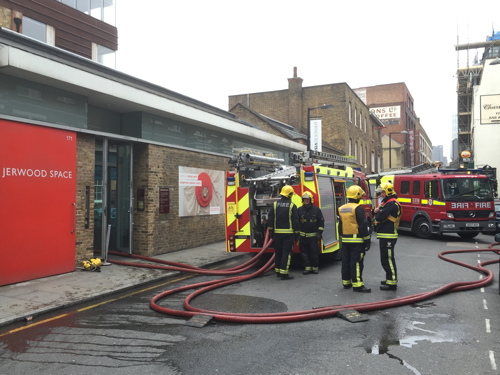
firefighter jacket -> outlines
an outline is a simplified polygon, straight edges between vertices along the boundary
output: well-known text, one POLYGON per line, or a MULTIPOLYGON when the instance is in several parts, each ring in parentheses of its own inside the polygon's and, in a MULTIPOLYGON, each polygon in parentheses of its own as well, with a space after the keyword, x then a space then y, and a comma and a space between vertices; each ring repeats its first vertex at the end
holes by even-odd
POLYGON ((395 194, 389 195, 391 196, 386 196, 379 207, 380 211, 375 215, 375 221, 377 234, 377 238, 391 238, 393 239, 398 238, 398 233, 397 231, 399 224, 401 216, 402 210, 400 203, 399 203, 395 194))
POLYGON ((324 228, 324 218, 322 212, 320 208, 311 204, 307 205, 303 205, 298 208, 298 212, 300 225, 300 236, 305 237, 314 237, 323 232, 324 228))
POLYGON ((339 232, 341 235, 343 243, 362 243, 366 240, 369 240, 370 236, 365 218, 364 208, 354 201, 356 200, 349 199, 349 203, 345 204, 337 209, 340 218, 339 227, 339 232))
POLYGON ((273 207, 269 210, 268 217, 268 228, 276 234, 292 234, 299 235, 299 219, 297 207, 291 200, 290 198, 282 197, 279 201, 274 202, 273 207))

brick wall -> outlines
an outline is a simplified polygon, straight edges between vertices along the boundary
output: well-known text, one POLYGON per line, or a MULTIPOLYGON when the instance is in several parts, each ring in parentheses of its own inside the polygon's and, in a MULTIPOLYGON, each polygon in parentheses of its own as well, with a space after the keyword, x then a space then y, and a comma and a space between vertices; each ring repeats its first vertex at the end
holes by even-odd
POLYGON ((301 78, 294 78, 289 80, 289 90, 237 95, 229 96, 229 108, 233 108, 238 103, 242 103, 253 110, 264 115, 293 126, 307 133, 307 120, 308 108, 313 108, 328 104, 333 104, 335 108, 326 110, 316 109, 310 111, 310 118, 318 117, 322 119, 322 139, 345 155, 349 155, 349 141, 358 143, 358 160, 359 158, 359 149, 363 147, 363 154, 367 153, 366 162, 362 166, 364 172, 371 173, 376 170, 376 166, 371 166, 371 151, 375 152, 376 157, 382 157, 381 141, 377 127, 371 120, 369 109, 346 83, 341 83, 308 87, 301 87, 301 78), (360 113, 362 120, 366 119, 367 129, 366 133, 360 126, 360 113), (296 120, 295 111, 299 107, 301 111, 300 120, 296 120), (351 112, 352 122, 349 121, 349 103, 351 103, 351 112), (354 113, 356 111, 357 126, 355 126, 354 113))
POLYGON ((225 240, 225 218, 224 214, 199 216, 179 217, 179 192, 178 185, 179 181, 178 170, 179 166, 225 171, 227 168, 228 158, 215 156, 154 145, 142 144, 135 144, 134 149, 134 179, 135 195, 138 188, 145 189, 145 204, 144 211, 138 211, 136 206, 134 210, 134 254, 151 256, 225 240), (159 214, 159 188, 169 188, 170 194, 170 205, 168 214, 159 214))
POLYGON ((94 192, 95 145, 95 136, 86 134, 80 133, 77 136, 77 163, 76 212, 76 265, 81 267, 81 261, 93 257, 94 253, 94 248, 93 244, 94 236, 93 208, 94 192), (87 185, 90 189, 89 199, 90 197, 89 228, 85 229, 85 197, 87 185))

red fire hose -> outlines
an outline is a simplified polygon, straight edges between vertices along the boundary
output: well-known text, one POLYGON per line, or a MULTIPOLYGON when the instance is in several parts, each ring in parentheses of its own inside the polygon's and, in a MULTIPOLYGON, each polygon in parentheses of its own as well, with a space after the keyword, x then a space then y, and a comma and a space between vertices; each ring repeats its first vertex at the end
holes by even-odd
MULTIPOLYGON (((500 243, 493 243, 486 249, 455 250, 445 251, 438 254, 441 259, 476 271, 485 274, 485 278, 475 281, 450 283, 431 291, 389 300, 365 303, 326 307, 310 310, 275 313, 254 314, 222 312, 197 308, 189 304, 194 298, 206 292, 232 284, 242 282, 266 273, 274 269, 274 254, 266 264, 256 271, 250 274, 203 282, 167 290, 151 298, 150 307, 154 310, 164 314, 188 318, 198 314, 209 315, 220 321, 236 323, 276 323, 295 322, 336 316, 340 310, 353 309, 362 312, 391 308, 420 302, 442 294, 473 289, 489 285, 493 279, 493 272, 483 267, 500 261, 492 260, 480 263, 476 266, 471 265, 448 258, 444 255, 452 254, 490 251, 500 255, 500 251, 492 248, 500 243), (158 305, 158 301, 168 296, 185 291, 190 289, 197 289, 185 298, 183 306, 185 310, 172 309, 158 305)), ((271 243, 266 232, 265 244, 262 250, 250 260, 238 266, 224 270, 214 271, 183 264, 158 260, 153 258, 131 255, 130 257, 166 264, 169 266, 160 266, 156 265, 108 260, 113 263, 149 268, 154 268, 196 273, 208 275, 234 275, 247 270, 256 264, 271 243)))

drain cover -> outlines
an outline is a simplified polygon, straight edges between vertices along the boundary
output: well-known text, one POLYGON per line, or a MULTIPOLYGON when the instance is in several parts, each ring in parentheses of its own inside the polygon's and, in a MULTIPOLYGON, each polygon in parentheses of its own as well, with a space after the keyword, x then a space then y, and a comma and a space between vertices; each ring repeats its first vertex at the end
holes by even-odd
POLYGON ((337 315, 342 318, 350 322, 356 323, 357 322, 368 321, 369 319, 365 316, 361 314, 357 311, 353 309, 345 309, 347 310, 342 310, 338 311, 337 315))
POLYGON ((191 316, 193 317, 185 323, 186 325, 201 328, 208 324, 209 323, 214 322, 214 317, 209 315, 198 314, 198 315, 191 316))

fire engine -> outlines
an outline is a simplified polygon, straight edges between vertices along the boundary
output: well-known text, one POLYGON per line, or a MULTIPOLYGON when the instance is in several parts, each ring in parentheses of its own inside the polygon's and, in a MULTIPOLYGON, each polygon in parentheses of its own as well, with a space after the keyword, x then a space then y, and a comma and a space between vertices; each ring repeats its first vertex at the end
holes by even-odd
MULTIPOLYGON (((337 208, 347 202, 345 194, 348 187, 354 184, 364 184, 368 193, 366 178, 364 174, 352 168, 358 163, 352 158, 315 151, 297 152, 290 153, 291 165, 284 165, 284 159, 278 159, 274 155, 260 151, 244 149, 235 149, 233 157, 229 161, 231 168, 226 173, 226 243, 228 252, 257 252, 263 249, 268 213, 274 202, 280 199, 279 193, 284 185, 292 186, 295 193, 291 199, 299 208, 302 204, 301 197, 307 191, 313 196, 313 203, 321 208, 325 219, 323 236, 320 247, 322 253, 334 253, 340 246, 337 224, 337 208)), ((363 204, 369 207, 365 211, 371 227, 372 218, 371 201, 367 193, 363 198, 363 204)), ((293 252, 300 252, 296 245, 293 252)))
POLYGON ((495 229, 494 187, 491 179, 479 169, 444 169, 438 168, 431 164, 426 163, 415 167, 400 171, 394 171, 367 176, 370 180, 371 188, 384 182, 389 182, 393 184, 402 208, 402 214, 399 229, 403 231, 411 231, 419 238, 430 238, 434 234, 446 234, 455 233, 465 239, 473 238, 482 232, 489 233, 494 233, 495 229))

